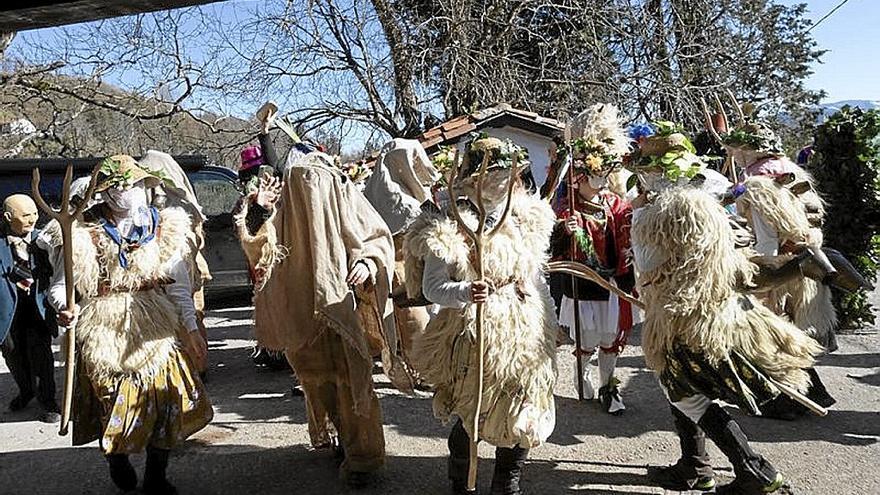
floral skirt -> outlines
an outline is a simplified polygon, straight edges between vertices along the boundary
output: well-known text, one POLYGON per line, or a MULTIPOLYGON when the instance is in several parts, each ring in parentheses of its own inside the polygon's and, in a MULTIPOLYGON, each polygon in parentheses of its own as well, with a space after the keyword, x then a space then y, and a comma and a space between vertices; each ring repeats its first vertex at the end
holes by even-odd
POLYGON ((700 395, 734 404, 755 416, 760 413, 760 406, 775 398, 779 393, 778 389, 769 382, 766 373, 737 352, 731 352, 728 359, 715 363, 711 362, 706 355, 679 344, 675 346, 667 355, 667 366, 659 375, 660 382, 666 390, 670 401, 677 402, 685 398, 700 395))
POLYGON ((206 426, 213 417, 213 410, 202 382, 194 372, 194 368, 187 357, 179 350, 175 350, 155 375, 146 380, 123 376, 106 378, 88 377, 81 362, 77 365, 78 378, 75 390, 73 440, 74 445, 81 445, 97 439, 104 454, 129 454, 142 452, 147 446, 163 449, 169 449, 206 426))

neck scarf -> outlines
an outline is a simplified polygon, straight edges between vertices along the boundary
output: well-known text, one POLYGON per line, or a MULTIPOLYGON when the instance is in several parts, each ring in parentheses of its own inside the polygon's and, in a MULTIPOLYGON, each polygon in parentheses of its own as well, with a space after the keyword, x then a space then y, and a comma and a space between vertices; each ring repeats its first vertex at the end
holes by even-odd
POLYGON ((158 224, 158 212, 157 208, 149 207, 150 222, 144 225, 135 224, 127 235, 123 236, 115 224, 103 218, 99 221, 105 232, 114 242, 118 247, 118 255, 119 265, 124 269, 128 269, 128 264, 127 253, 149 243, 155 238, 158 224))

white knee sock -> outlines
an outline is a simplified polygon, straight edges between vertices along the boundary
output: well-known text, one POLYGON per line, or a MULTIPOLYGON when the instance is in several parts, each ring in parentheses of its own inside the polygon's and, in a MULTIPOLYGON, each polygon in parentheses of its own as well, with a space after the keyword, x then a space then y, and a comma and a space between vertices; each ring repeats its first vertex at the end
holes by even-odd
POLYGON ((604 351, 600 349, 598 356, 599 378, 599 387, 606 386, 609 382, 614 374, 618 357, 618 354, 604 351))
MULTIPOLYGON (((585 399, 589 400, 593 398, 595 394, 591 379, 591 369, 592 365, 590 362, 592 358, 593 354, 584 354, 581 358, 582 369, 579 370, 583 379, 583 390, 585 399)), ((575 387, 577 390, 578 382, 578 377, 575 373, 575 387)))

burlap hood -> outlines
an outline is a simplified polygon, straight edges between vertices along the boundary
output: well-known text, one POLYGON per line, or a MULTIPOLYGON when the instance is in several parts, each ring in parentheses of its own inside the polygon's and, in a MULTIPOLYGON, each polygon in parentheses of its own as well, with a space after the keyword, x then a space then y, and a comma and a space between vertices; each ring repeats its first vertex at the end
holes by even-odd
POLYGON ((315 340, 326 327, 335 331, 365 359, 372 359, 366 335, 366 325, 382 325, 382 320, 390 311, 388 298, 394 261, 393 241, 386 225, 352 182, 343 177, 325 154, 315 152, 307 155, 286 170, 282 195, 271 225, 276 232, 278 245, 285 247, 290 253, 267 272, 265 287, 255 296, 255 314, 257 338, 264 347, 296 353, 315 340), (375 282, 364 290, 352 291, 345 280, 351 266, 360 259, 372 261, 377 268, 375 282))

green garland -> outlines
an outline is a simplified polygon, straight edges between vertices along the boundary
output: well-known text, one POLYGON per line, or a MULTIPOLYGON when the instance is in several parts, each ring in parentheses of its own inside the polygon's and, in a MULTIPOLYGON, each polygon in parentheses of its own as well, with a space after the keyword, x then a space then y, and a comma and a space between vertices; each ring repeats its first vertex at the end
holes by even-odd
MULTIPOLYGON (((120 173, 121 162, 116 160, 111 157, 106 157, 100 164, 99 173, 107 177, 107 181, 112 188, 124 188, 131 187, 133 178, 130 169, 120 173)), ((144 171, 157 179, 166 186, 175 187, 173 180, 161 169, 151 170, 141 166, 144 171)))
POLYGON ((130 169, 120 173, 121 162, 116 160, 111 157, 107 157, 100 163, 100 173, 108 177, 107 182, 111 188, 120 188, 130 186, 133 178, 130 169))
POLYGON ((575 230, 574 237, 577 245, 581 252, 585 254, 588 259, 589 259, 595 256, 595 249, 592 240, 591 236, 587 235, 586 229, 580 228, 575 230))

